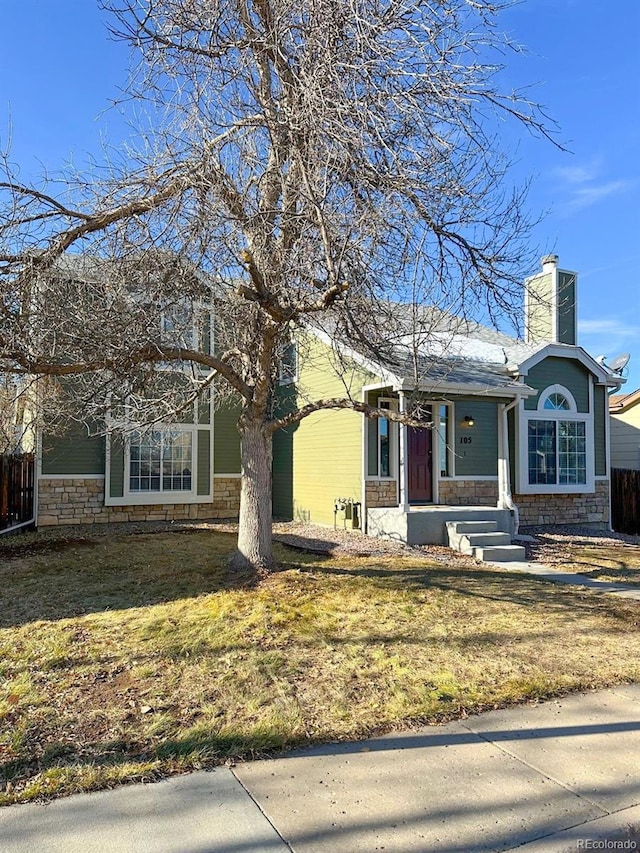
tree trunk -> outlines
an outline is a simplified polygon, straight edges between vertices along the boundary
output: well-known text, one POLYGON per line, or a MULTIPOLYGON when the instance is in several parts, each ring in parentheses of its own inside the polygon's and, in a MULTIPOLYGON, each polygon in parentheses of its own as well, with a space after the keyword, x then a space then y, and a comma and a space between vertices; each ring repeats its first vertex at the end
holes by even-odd
POLYGON ((239 423, 241 450, 241 485, 238 542, 238 549, 231 561, 233 568, 249 570, 258 574, 268 573, 274 569, 275 565, 272 553, 272 434, 265 431, 261 422, 239 423))

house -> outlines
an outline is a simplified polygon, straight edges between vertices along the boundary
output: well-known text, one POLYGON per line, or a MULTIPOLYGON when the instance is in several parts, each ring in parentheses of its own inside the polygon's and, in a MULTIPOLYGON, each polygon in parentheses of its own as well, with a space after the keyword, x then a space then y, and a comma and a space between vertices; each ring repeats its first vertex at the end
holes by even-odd
POLYGON ((613 395, 609 397, 611 460, 611 468, 640 470, 640 389, 624 395, 613 395))
MULTIPOLYGON (((519 340, 433 309, 422 309, 431 320, 430 333, 418 342, 409 333, 392 338, 383 360, 343 344, 333 332, 310 324, 283 356, 278 403, 284 412, 291 401, 350 395, 354 400, 399 413, 417 407, 430 429, 413 428, 386 418, 372 420, 353 410, 319 411, 274 436, 274 515, 328 525, 340 524, 411 542, 441 542, 446 520, 495 516, 504 529, 513 529, 514 520, 526 525, 573 523, 607 525, 610 518, 607 391, 622 382, 576 344, 576 274, 558 268, 558 258, 545 256, 541 272, 527 280, 525 311, 526 339, 519 340)), ((51 524, 234 517, 238 510, 240 473, 237 409, 216 407, 215 389, 210 403, 197 405, 178 423, 158 424, 151 432, 133 433, 125 440, 115 436, 89 435, 79 428, 63 437, 42 434, 38 470, 38 524, 51 524)))
MULTIPOLYGON (((236 408, 216 405, 215 391, 188 402, 174 419, 158 419, 151 430, 128 432, 125 439, 116 429, 104 435, 104 419, 129 421, 131 394, 126 389, 118 414, 98 394, 98 406, 105 409, 94 420, 98 427, 92 430, 83 423, 67 424, 63 433, 41 429, 38 436, 37 471, 37 525, 224 518, 237 516, 240 490, 240 459, 236 408)), ((209 352, 213 338, 211 306, 213 300, 211 282, 184 264, 180 270, 172 256, 153 255, 148 275, 156 278, 138 291, 130 282, 146 273, 142 260, 136 259, 135 267, 118 268, 112 261, 99 263, 94 259, 70 254, 57 261, 56 272, 66 295, 68 291, 79 300, 91 298, 93 287, 101 298, 104 281, 109 281, 109 299, 119 299, 122 322, 122 352, 126 352, 126 339, 154 341, 154 335, 174 345, 209 352), (189 298, 173 294, 173 274, 181 275, 189 298), (169 273, 157 275, 158 262, 164 262, 169 273)), ((162 365, 156 377, 157 400, 161 401, 168 382, 175 391, 185 377, 181 368, 162 365)), ((122 376, 123 389, 130 384, 128 374, 122 376)), ((138 401, 149 389, 146 385, 138 401)), ((189 392, 194 388, 183 382, 189 392)))
POLYGON ((494 518, 502 530, 513 530, 514 521, 526 526, 559 523, 608 525, 610 517, 607 392, 622 382, 576 344, 576 273, 559 269, 557 255, 543 257, 541 272, 526 280, 525 339, 520 340, 457 318, 443 318, 419 346, 420 371, 414 371, 416 354, 400 338, 387 355, 384 366, 359 352, 339 344, 324 332, 311 328, 298 364, 297 387, 309 398, 345 395, 345 387, 353 399, 401 412, 419 402, 425 420, 433 423, 433 429, 417 429, 386 419, 370 420, 352 411, 317 412, 295 426, 276 434, 274 449, 274 515, 320 523, 362 526, 366 531, 412 543, 444 541, 445 521, 494 518), (331 367, 337 348, 343 365, 351 365, 339 377, 331 367))

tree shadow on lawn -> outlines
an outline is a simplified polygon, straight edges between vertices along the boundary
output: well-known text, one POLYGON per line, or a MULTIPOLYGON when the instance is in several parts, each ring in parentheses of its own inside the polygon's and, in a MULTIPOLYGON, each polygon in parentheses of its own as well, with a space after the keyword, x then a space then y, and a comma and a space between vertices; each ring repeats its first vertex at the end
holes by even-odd
POLYGON ((227 561, 235 548, 235 535, 216 531, 194 530, 192 536, 176 537, 177 531, 149 534, 44 539, 0 545, 0 628, 9 628, 41 620, 55 621, 94 613, 150 606, 222 591, 249 587, 256 580, 252 576, 228 568, 227 561))
POLYGON ((25 802, 27 798, 20 796, 20 788, 29 788, 41 775, 51 771, 71 771, 77 780, 70 779, 51 794, 46 782, 35 797, 41 801, 57 796, 104 788, 111 788, 116 784, 156 781, 165 777, 240 760, 249 760, 269 757, 282 751, 298 747, 324 744, 327 738, 310 738, 301 734, 293 736, 283 731, 261 730, 255 733, 218 733, 211 727, 196 728, 165 740, 161 744, 144 743, 135 740, 97 741, 81 744, 57 743, 49 744, 40 755, 12 759, 0 763, 0 807, 11 802, 25 802), (122 776, 117 769, 129 764, 138 765, 130 768, 122 776), (83 771, 90 771, 90 780, 88 784, 82 780, 83 771), (103 779, 95 778, 96 767, 104 772, 103 779), (10 786, 10 796, 2 795, 8 782, 10 786), (115 771, 115 778, 108 779, 109 771, 115 771))
MULTIPOLYGON (((170 530, 127 533, 80 535, 76 532, 57 536, 30 534, 0 539, 0 629, 14 627, 42 620, 53 621, 96 613, 153 606, 218 592, 253 588, 260 580, 254 574, 229 568, 228 561, 236 549, 236 533, 190 527, 177 527, 170 530)), ((340 543, 330 540, 310 540, 309 545, 285 545, 275 536, 274 551, 282 572, 307 563, 317 566, 327 561, 340 543)))
POLYGON ((582 574, 595 580, 600 579, 627 585, 640 585, 640 547, 632 545, 617 546, 613 545, 587 547, 577 543, 554 548, 554 543, 544 542, 532 547, 532 553, 535 558, 562 571, 567 571, 582 574))
POLYGON ((554 611, 565 613, 578 620, 587 615, 604 615, 622 620, 626 625, 630 609, 634 607, 635 602, 625 602, 576 587, 560 585, 543 576, 526 575, 493 568, 452 568, 433 564, 426 568, 405 563, 401 568, 392 569, 382 566, 370 566, 361 568, 343 568, 331 566, 312 567, 299 566, 301 572, 321 573, 365 579, 378 585, 403 590, 435 590, 458 593, 462 596, 520 605, 527 608, 543 606, 546 612, 554 611))
MULTIPOLYGON (((219 592, 250 587, 256 578, 230 570, 226 563, 236 544, 234 533, 188 528, 153 533, 33 540, 12 544, 0 543, 0 559, 9 559, 0 572, 0 628, 8 628, 42 620, 55 621, 94 613, 152 606, 219 592)), ((559 590, 548 581, 489 568, 413 563, 407 554, 388 554, 386 560, 398 561, 394 567, 374 564, 380 555, 370 557, 364 566, 349 566, 349 561, 366 559, 365 554, 328 556, 336 549, 336 543, 327 538, 293 550, 288 543, 275 544, 275 549, 281 572, 296 570, 303 574, 346 576, 389 589, 431 589, 528 606, 544 606, 570 612, 577 607, 581 613, 609 610, 611 616, 621 611, 610 601, 572 589, 559 590)))

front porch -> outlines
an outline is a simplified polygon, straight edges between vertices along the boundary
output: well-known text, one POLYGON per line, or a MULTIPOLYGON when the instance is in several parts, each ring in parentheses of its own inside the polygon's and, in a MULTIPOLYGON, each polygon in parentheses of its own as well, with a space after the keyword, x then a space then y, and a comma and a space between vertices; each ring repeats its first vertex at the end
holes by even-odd
POLYGON ((373 507, 367 509, 367 534, 398 541, 411 545, 431 544, 448 545, 446 522, 477 521, 494 521, 498 530, 513 536, 514 532, 514 518, 511 510, 497 508, 493 506, 459 506, 434 504, 413 506, 406 509, 399 506, 373 507))

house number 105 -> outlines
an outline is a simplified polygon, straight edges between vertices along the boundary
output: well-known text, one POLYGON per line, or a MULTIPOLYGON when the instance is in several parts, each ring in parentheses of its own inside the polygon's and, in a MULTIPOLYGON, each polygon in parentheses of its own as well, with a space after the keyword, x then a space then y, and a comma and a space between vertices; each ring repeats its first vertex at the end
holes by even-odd
POLYGON ((467 445, 472 443, 472 438, 469 436, 462 436, 460 439, 460 443, 463 444, 467 445))

